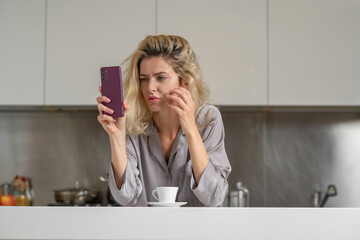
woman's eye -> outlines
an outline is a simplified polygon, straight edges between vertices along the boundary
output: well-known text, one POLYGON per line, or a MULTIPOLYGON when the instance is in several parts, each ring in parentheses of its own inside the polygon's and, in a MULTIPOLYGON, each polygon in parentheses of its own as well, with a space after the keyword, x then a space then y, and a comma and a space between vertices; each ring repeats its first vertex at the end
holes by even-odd
POLYGON ((147 81, 147 78, 140 78, 140 82, 147 81))
POLYGON ((165 80, 167 78, 164 76, 159 76, 158 79, 161 80, 165 80))

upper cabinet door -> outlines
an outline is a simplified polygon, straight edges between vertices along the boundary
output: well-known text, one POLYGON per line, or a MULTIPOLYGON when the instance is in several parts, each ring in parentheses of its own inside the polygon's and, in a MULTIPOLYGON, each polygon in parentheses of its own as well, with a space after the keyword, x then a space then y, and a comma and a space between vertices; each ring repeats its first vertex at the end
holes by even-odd
POLYGON ((348 0, 344 1, 334 0, 322 0, 312 1, 294 0, 290 1, 278 0, 269 0, 269 80, 270 84, 269 91, 269 105, 290 105, 351 106, 360 105, 360 26, 360 0, 348 0))
POLYGON ((198 56, 204 79, 211 91, 211 102, 217 105, 267 105, 267 76, 266 33, 266 0, 237 0, 233 1, 211 0, 185 0, 180 2, 175 0, 158 0, 158 33, 180 35, 187 39, 198 56))
POLYGON ((155 33, 155 1, 141 0, 120 0, 116 1, 84 0, 71 1, 67 0, 58 1, 54 0, 48 0, 47 29, 46 88, 45 105, 96 105, 96 96, 99 96, 98 87, 100 83, 100 67, 119 65, 135 50, 138 44, 146 35, 155 33))
POLYGON ((14 0, 1 0, 0 3, 0 92, 0 105, 43 105, 44 68, 44 54, 45 24, 45 0, 24 1, 14 0))

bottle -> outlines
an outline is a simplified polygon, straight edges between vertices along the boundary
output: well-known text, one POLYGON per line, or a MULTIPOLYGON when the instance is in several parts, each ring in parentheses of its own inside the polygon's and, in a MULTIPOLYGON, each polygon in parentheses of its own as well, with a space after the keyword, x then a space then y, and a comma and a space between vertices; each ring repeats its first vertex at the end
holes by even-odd
POLYGON ((235 190, 234 190, 230 192, 230 207, 249 207, 250 205, 250 194, 248 190, 241 182, 238 182, 237 181, 235 190))

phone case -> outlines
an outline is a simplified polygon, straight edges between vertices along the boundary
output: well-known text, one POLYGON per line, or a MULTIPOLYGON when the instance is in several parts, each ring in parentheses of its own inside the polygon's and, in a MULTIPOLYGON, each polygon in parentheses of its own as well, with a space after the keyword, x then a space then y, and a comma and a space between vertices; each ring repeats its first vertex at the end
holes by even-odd
POLYGON ((101 67, 100 72, 101 72, 101 76, 102 94, 107 97, 111 100, 109 103, 103 102, 104 105, 114 110, 114 114, 109 114, 105 112, 103 113, 110 116, 115 117, 124 117, 123 100, 122 79, 122 75, 120 66, 112 66, 110 67, 101 67))

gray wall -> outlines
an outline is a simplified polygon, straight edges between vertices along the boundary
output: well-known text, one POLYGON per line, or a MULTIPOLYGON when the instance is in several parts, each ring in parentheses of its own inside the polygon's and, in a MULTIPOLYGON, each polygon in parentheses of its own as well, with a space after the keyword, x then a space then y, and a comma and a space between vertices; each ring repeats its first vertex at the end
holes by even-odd
MULTIPOLYGON (((237 181, 242 181, 250 191, 252 207, 307 207, 313 205, 312 194, 316 191, 325 191, 329 184, 335 184, 339 195, 329 199, 327 206, 338 207, 360 207, 360 175, 360 115, 356 113, 337 112, 333 113, 322 112, 298 112, 294 111, 280 112, 244 111, 221 108, 226 134, 226 148, 233 170, 229 178, 229 184, 232 188, 237 181)), ((72 187, 78 179, 81 186, 106 192, 106 185, 98 181, 98 176, 107 173, 110 160, 110 153, 108 137, 96 119, 97 111, 68 111, 64 112, 38 111, 2 111, 0 113, 0 184, 12 180, 15 175, 24 175, 31 178, 36 196, 35 205, 46 205, 54 202, 53 190, 72 187)))

